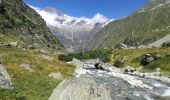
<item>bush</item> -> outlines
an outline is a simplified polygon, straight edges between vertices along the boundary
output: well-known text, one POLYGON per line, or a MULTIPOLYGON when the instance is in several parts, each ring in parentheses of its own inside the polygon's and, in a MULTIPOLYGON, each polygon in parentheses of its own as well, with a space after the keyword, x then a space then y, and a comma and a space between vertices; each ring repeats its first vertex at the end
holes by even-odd
POLYGON ((120 60, 118 60, 114 62, 114 66, 118 67, 121 68, 119 67, 124 67, 124 62, 120 60))
POLYGON ((170 42, 164 42, 162 45, 162 47, 170 47, 170 42))
POLYGON ((105 50, 107 49, 103 50, 97 50, 84 52, 72 53, 66 54, 62 54, 58 56, 59 60, 69 62, 67 61, 71 61, 74 57, 75 58, 82 60, 91 59, 95 59, 99 58, 100 59, 104 62, 106 62, 110 61, 110 56, 112 52, 111 50, 105 50))

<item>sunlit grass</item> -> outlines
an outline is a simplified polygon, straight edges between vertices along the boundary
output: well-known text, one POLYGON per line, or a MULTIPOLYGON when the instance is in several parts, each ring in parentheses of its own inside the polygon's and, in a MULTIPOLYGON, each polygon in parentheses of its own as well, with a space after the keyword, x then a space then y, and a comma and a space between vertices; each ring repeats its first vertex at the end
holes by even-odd
POLYGON ((161 55, 161 59, 153 62, 150 64, 144 67, 145 66, 141 66, 143 67, 142 71, 147 71, 152 72, 150 71, 155 71, 156 68, 161 68, 161 71, 166 75, 170 75, 170 58, 165 56, 170 53, 170 48, 143 48, 141 49, 126 49, 122 50, 118 49, 113 49, 113 53, 111 58, 111 62, 109 63, 113 63, 117 60, 125 56, 128 58, 126 62, 125 61, 125 66, 131 66, 137 68, 141 67, 140 62, 143 55, 148 53, 151 54, 159 54, 161 55))
POLYGON ((58 54, 57 54, 52 51, 50 52, 48 56, 50 56, 54 58, 54 60, 52 61, 45 59, 38 55, 42 54, 37 50, 23 50, 15 48, 10 48, 0 47, 0 56, 2 59, 2 64, 5 66, 11 77, 14 85, 14 89, 12 90, 0 90, 0 99, 11 100, 15 99, 18 100, 47 100, 48 98, 51 94, 53 90, 62 80, 68 77, 72 76, 73 71, 74 67, 73 65, 70 65, 64 62, 58 61, 58 54), (48 74, 52 72, 59 72, 63 74, 63 79, 57 80, 53 79, 48 77, 48 74), (21 64, 27 64, 31 65, 35 72, 32 72, 32 73, 20 67, 21 64))

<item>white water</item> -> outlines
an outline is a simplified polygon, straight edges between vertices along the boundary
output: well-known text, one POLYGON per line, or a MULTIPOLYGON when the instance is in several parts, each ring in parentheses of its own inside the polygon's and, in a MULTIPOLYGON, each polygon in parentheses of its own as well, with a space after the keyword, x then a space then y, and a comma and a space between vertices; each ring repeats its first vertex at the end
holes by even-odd
MULTIPOLYGON (((156 80, 162 79, 163 82, 169 82, 170 79, 166 77, 161 77, 155 76, 148 74, 145 75, 149 75, 145 78, 142 78, 139 76, 144 74, 142 73, 137 72, 140 74, 137 76, 128 74, 124 74, 121 69, 113 67, 108 67, 109 72, 101 70, 98 70, 96 69, 92 66, 89 67, 91 68, 84 68, 81 66, 79 66, 75 71, 75 75, 76 77, 80 77, 82 75, 87 74, 94 75, 100 77, 106 78, 110 76, 113 77, 115 77, 128 83, 130 87, 134 88, 139 87, 137 88, 141 88, 141 90, 146 91, 147 94, 148 92, 148 95, 138 92, 135 91, 133 94, 135 96, 139 96, 139 98, 142 94, 143 96, 146 100, 156 100, 150 96, 150 94, 153 94, 157 96, 164 97, 170 97, 170 87, 168 85, 156 80)), ((106 84, 108 83, 103 83, 106 84)))

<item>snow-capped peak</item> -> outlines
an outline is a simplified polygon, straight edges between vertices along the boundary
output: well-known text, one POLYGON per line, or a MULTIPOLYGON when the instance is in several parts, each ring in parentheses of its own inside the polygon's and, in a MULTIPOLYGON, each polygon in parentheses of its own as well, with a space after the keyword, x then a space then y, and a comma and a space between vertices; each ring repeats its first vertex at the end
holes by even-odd
POLYGON ((57 9, 51 7, 47 7, 43 9, 29 5, 32 8, 38 12, 46 22, 49 26, 50 25, 57 27, 61 27, 65 26, 63 27, 70 26, 93 26, 97 24, 100 24, 104 26, 105 25, 111 21, 113 21, 109 19, 103 15, 99 13, 98 13, 92 18, 80 17, 76 17, 70 16, 61 12, 62 11, 56 10, 57 9))

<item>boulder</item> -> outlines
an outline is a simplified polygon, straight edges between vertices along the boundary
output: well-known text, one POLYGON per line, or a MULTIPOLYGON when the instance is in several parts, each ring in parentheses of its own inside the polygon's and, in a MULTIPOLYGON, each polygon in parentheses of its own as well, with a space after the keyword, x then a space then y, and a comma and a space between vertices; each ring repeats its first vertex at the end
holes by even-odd
POLYGON ((145 66, 149 64, 153 61, 155 60, 153 56, 150 54, 145 54, 142 58, 140 63, 141 65, 145 66))
POLYGON ((127 48, 127 45, 126 45, 122 43, 118 44, 114 47, 119 49, 123 49, 127 48))
POLYGON ((47 55, 50 53, 46 50, 42 50, 44 49, 40 50, 39 49, 40 53, 47 55))
POLYGON ((5 68, 1 63, 0 66, 0 88, 5 89, 12 89, 13 87, 12 83, 11 78, 5 68))
POLYGON ((63 78, 63 76, 60 72, 56 73, 57 72, 53 72, 51 73, 47 76, 58 80, 59 80, 63 78))
POLYGON ((10 45, 14 47, 17 47, 18 46, 18 42, 9 42, 10 45))
POLYGON ((54 57, 44 54, 40 54, 39 57, 40 57, 47 60, 52 61, 54 61, 54 57))
POLYGON ((104 68, 103 68, 101 63, 95 63, 94 66, 95 68, 100 70, 104 70, 104 68))
POLYGON ((33 67, 29 64, 22 64, 18 66, 20 66, 20 67, 31 72, 35 72, 35 70, 31 68, 33 67))
POLYGON ((77 66, 79 66, 83 64, 83 62, 78 59, 74 58, 71 60, 73 61, 67 62, 73 64, 77 66))
POLYGON ((166 57, 170 57, 170 51, 167 55, 166 53, 166 57))
POLYGON ((124 69, 123 67, 123 73, 132 73, 136 71, 136 69, 132 67, 128 66, 127 65, 124 69))
POLYGON ((82 75, 84 76, 76 77, 65 80, 57 86, 57 87, 53 92, 49 99, 50 100, 113 100, 111 96, 111 90, 109 86, 108 88, 108 86, 104 84, 100 84, 96 82, 95 81, 92 77, 93 76, 87 75, 82 75))

